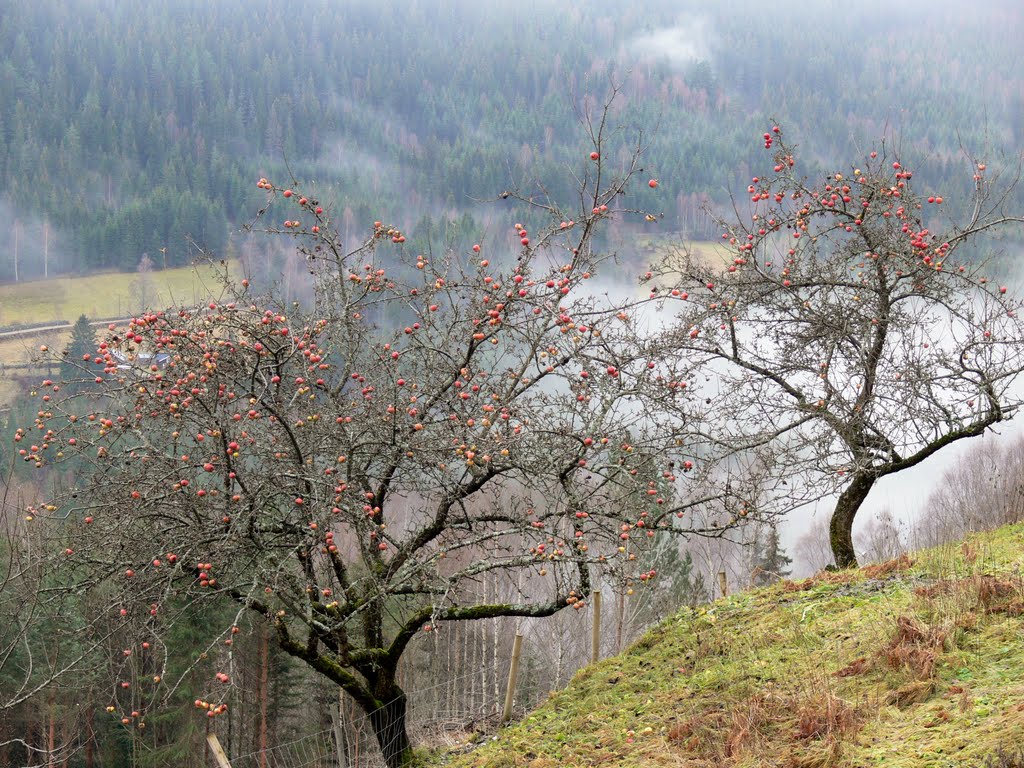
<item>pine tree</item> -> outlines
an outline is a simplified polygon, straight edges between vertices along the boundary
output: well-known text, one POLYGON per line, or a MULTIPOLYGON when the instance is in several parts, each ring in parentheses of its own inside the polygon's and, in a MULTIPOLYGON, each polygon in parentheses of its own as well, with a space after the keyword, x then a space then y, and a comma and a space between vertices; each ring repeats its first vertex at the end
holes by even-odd
POLYGON ((659 544, 655 551, 655 562, 665 575, 661 583, 656 585, 659 593, 667 600, 663 613, 667 614, 683 605, 692 607, 708 602, 709 594, 703 575, 695 571, 691 553, 687 551, 681 557, 677 546, 667 546, 678 543, 666 538, 665 544, 659 544))
POLYGON ((781 544, 776 526, 772 525, 767 527, 766 535, 762 542, 762 535, 759 530, 755 535, 753 546, 753 567, 751 577, 751 581, 754 586, 764 586, 772 583, 777 580, 788 576, 791 572, 792 558, 787 555, 781 544))
POLYGON ((59 375, 62 391, 67 395, 77 394, 86 389, 89 371, 85 366, 86 355, 90 357, 96 352, 96 346, 95 332, 87 317, 83 313, 78 319, 72 328, 71 336, 60 367, 59 375))

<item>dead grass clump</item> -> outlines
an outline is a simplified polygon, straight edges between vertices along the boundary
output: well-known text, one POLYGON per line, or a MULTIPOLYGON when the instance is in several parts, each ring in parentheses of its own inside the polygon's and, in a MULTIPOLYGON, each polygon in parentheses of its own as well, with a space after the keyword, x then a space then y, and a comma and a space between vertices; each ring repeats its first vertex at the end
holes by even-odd
POLYGON ((954 684, 943 694, 943 698, 957 702, 958 707, 961 712, 968 712, 974 707, 974 700, 971 694, 968 686, 960 684, 954 684))
POLYGON ((886 703, 903 709, 922 702, 930 698, 935 691, 935 682, 931 680, 919 680, 907 684, 889 693, 886 698, 886 703))
POLYGON ((942 629, 935 627, 929 627, 919 620, 911 616, 902 615, 897 620, 897 632, 890 645, 895 646, 903 645, 936 648, 941 647, 945 640, 945 633, 942 629))
POLYGON ((897 632, 887 645, 879 653, 893 669, 908 669, 915 679, 921 681, 934 678, 937 659, 945 646, 948 636, 947 630, 939 627, 929 627, 911 616, 900 616, 897 620, 897 632))
POLYGON ((857 729, 861 719, 857 711, 845 701, 837 696, 830 690, 823 688, 813 696, 805 699, 799 703, 797 710, 797 724, 796 737, 801 740, 824 739, 839 741, 857 729))
POLYGON ((840 698, 822 681, 791 700, 789 711, 796 714, 795 728, 790 731, 790 744, 781 756, 786 768, 825 768, 843 763, 842 758, 845 746, 860 728, 863 722, 862 713, 840 698))
POLYGON ((977 560, 978 552, 976 547, 968 540, 964 540, 961 545, 961 552, 966 564, 972 564, 977 560))
POLYGON ((943 579, 931 584, 920 586, 914 589, 913 594, 923 599, 932 599, 943 596, 947 596, 954 593, 962 582, 943 579))
POLYGON ((862 572, 867 579, 877 579, 882 578, 894 572, 900 572, 908 570, 913 566, 914 562, 906 553, 899 557, 882 563, 869 565, 863 568, 862 572))
POLYGON ((972 611, 969 611, 956 618, 955 626, 959 629, 966 630, 973 630, 977 625, 978 621, 978 617, 976 613, 972 611))
POLYGON ((989 575, 978 574, 967 578, 956 580, 941 580, 934 583, 916 588, 913 593, 922 599, 931 600, 942 597, 951 597, 961 603, 965 609, 979 606, 987 613, 1002 613, 1015 616, 1024 615, 1024 600, 1019 585, 1009 580, 989 575))
POLYGON ((720 757, 719 737, 726 724, 726 715, 722 712, 713 712, 705 714, 699 714, 677 723, 670 728, 667 735, 670 741, 689 752, 702 755, 712 754, 720 757))
POLYGON ((835 756, 842 751, 842 742, 858 730, 862 722, 860 713, 825 685, 813 685, 794 697, 782 697, 764 693, 751 696, 727 710, 702 713, 678 722, 669 729, 667 736, 669 741, 695 756, 715 760, 720 764, 737 761, 775 749, 788 750, 787 757, 793 765, 816 765, 818 757, 824 754, 835 756))
POLYGON ((862 674, 871 668, 871 664, 866 657, 860 657, 851 662, 843 668, 832 674, 836 677, 850 677, 862 674))
POLYGON ((1002 613, 1014 616, 1018 616, 1024 613, 1024 605, 1018 585, 1008 580, 986 575, 981 575, 973 579, 978 600, 986 613, 1002 613))
POLYGON ((849 584, 861 578, 860 571, 854 570, 823 570, 811 577, 798 581, 784 580, 783 585, 784 592, 791 592, 806 591, 820 585, 834 585, 849 584))
POLYGON ((988 612, 993 613, 1002 613, 1014 617, 1018 617, 1024 614, 1024 601, 1018 600, 1006 605, 995 607, 988 612))
POLYGON ((834 754, 833 750, 826 749, 796 754, 790 754, 786 763, 787 768, 833 768, 839 760, 840 754, 834 754))
POLYGON ((943 708, 941 708, 935 712, 932 719, 922 724, 922 728, 931 728, 938 727, 950 721, 953 716, 949 711, 943 708))
POLYGON ((737 758, 749 753, 756 753, 762 750, 767 738, 766 726, 779 718, 779 702, 773 698, 757 695, 742 702, 731 711, 729 716, 730 720, 723 747, 725 757, 737 758))

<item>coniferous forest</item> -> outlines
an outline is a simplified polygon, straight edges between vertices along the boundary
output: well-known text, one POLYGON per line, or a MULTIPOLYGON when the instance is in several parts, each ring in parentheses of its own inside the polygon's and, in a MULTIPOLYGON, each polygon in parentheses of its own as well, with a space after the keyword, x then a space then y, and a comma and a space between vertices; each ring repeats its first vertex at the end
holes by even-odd
POLYGON ((448 221, 489 215, 481 205, 514 184, 543 178, 552 197, 564 200, 573 186, 566 170, 579 134, 579 111, 586 98, 600 98, 612 80, 623 86, 619 108, 646 131, 649 161, 661 181, 656 214, 665 214, 659 230, 704 240, 716 235, 700 212, 705 201, 723 204, 747 186, 756 149, 749 141, 769 119, 781 122, 811 150, 808 160, 827 167, 885 134, 915 158, 919 174, 950 196, 971 186, 961 169, 962 147, 993 157, 1024 141, 1024 77, 1017 51, 1020 10, 1009 4, 978 4, 968 14, 956 7, 827 2, 768 10, 760 3, 653 2, 571 6, 547 0, 489 5, 466 2, 305 3, 299 11, 268 0, 210 3, 176 0, 129 7, 111 0, 70 4, 56 0, 10 0, 0 14, 0 191, 9 227, 0 241, 0 279, 9 280, 31 278, 47 274, 136 268, 144 253, 159 267, 189 263, 197 247, 228 254, 233 236, 258 207, 255 178, 293 176, 324 187, 353 230, 385 215, 419 236, 442 237, 448 221))

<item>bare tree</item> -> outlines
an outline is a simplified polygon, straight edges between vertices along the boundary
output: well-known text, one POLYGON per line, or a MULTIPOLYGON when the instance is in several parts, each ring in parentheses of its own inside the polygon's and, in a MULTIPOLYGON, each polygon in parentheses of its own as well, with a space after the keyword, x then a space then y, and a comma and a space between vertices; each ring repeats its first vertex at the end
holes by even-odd
POLYGON ((138 277, 131 283, 130 290, 134 305, 140 313, 150 308, 156 299, 152 275, 154 268, 154 263, 148 253, 144 253, 140 259, 136 270, 138 277))
POLYGON ((794 547, 798 572, 803 573, 817 573, 833 563, 833 558, 829 540, 829 517, 822 515, 817 515, 809 521, 803 533, 797 538, 794 547))
POLYGON ((935 546, 960 539, 972 532, 985 530, 1020 521, 1024 514, 1024 438, 1018 437, 1009 443, 986 437, 968 451, 952 466, 944 472, 937 486, 928 496, 923 512, 913 521, 910 532, 911 540, 916 547, 935 546))
MULTIPOLYGON (((659 530, 719 536, 741 521, 742 500, 719 487, 702 496, 679 487, 695 463, 683 440, 689 371, 684 361, 657 359, 658 347, 646 339, 645 299, 598 297, 587 286, 610 263, 594 248, 594 235, 617 208, 637 168, 638 144, 621 167, 612 168, 607 108, 590 127, 587 170, 579 176, 581 208, 572 216, 538 197, 515 192, 544 222, 538 230, 516 223, 517 253, 502 266, 481 248, 429 258, 406 252, 401 229, 376 221, 362 247, 346 253, 327 209, 295 188, 259 181, 285 222, 267 229, 294 238, 316 290, 311 310, 250 295, 244 282, 207 307, 144 314, 99 344, 96 381, 104 396, 90 398, 87 410, 43 409, 27 459, 43 466, 73 456, 92 463, 91 481, 35 506, 35 514, 73 529, 79 585, 104 585, 159 658, 167 603, 226 598, 271 620, 279 646, 346 691, 367 714, 388 765, 405 765, 411 756, 398 663, 415 638, 457 622, 506 616, 542 617, 585 604, 600 571, 643 549, 659 530), (696 506, 718 510, 721 524, 692 524, 688 512, 696 506), (475 589, 493 573, 501 574, 498 589, 475 589)), ((231 656, 216 678, 220 691, 196 703, 211 718, 225 712, 231 656)), ((118 692, 118 716, 133 724, 145 718, 147 705, 118 692)), ((152 687, 154 702, 170 681, 152 687)))
POLYGON ((80 595, 60 587, 69 568, 70 549, 66 541, 50 539, 33 526, 33 515, 26 515, 22 494, 31 491, 9 474, 0 484, 0 615, 4 616, 0 626, 0 755, 18 744, 34 763, 35 759, 65 760, 82 746, 77 733, 68 736, 66 722, 58 735, 54 713, 56 703, 63 705, 66 697, 58 692, 58 680, 88 679, 113 631, 102 616, 87 610, 80 595), (30 725, 47 721, 37 738, 30 725))
POLYGON ((683 355, 697 355, 706 367, 708 380, 701 390, 717 420, 705 422, 709 430, 694 437, 707 447, 708 460, 759 451, 768 454, 778 482, 768 503, 787 508, 838 494, 830 525, 830 544, 838 567, 856 566, 852 529, 857 513, 877 479, 915 466, 949 444, 978 435, 1014 414, 1020 400, 1010 389, 1024 365, 1024 334, 1018 314, 1022 301, 985 278, 982 256, 992 233, 1018 228, 1022 216, 1007 211, 1009 189, 973 159, 966 172, 974 176, 975 198, 961 222, 947 221, 942 197, 922 197, 913 189, 913 173, 883 145, 858 167, 811 183, 799 177, 796 157, 775 126, 763 139, 771 158, 767 173, 750 181, 748 206, 736 202, 734 219, 722 220, 725 263, 709 263, 685 253, 650 277, 663 287, 668 280, 680 312, 670 335, 683 355))
POLYGON ((895 517, 891 509, 884 508, 867 520, 855 537, 860 543, 859 550, 861 559, 868 562, 884 562, 898 557, 906 552, 907 548, 905 528, 895 517))

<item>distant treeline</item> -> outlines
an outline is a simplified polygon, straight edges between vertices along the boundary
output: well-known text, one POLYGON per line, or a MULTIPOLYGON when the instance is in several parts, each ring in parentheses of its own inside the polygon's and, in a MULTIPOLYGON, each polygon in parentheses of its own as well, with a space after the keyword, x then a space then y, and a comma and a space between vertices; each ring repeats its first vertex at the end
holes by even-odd
POLYGON ((134 269, 146 253, 157 267, 186 264, 197 246, 224 253, 231 232, 249 219, 262 202, 253 182, 261 176, 313 180, 358 225, 384 217, 406 228, 426 214, 461 211, 518 183, 541 178, 552 197, 570 202, 585 146, 578 117, 587 97, 604 97, 613 78, 622 83, 622 125, 646 129, 648 172, 662 183, 641 205, 665 216, 663 226, 702 238, 712 235, 698 210, 705 201, 724 202, 764 165, 758 138, 773 118, 782 122, 818 164, 851 163, 887 131, 930 184, 955 202, 972 189, 959 145, 994 156, 1024 143, 1024 66, 1018 52, 1024 10, 1016 6, 972 7, 970 14, 930 10, 926 16, 869 2, 853 6, 837 0, 801 6, 656 1, 566 5, 554 0, 481 6, 467 0, 442 4, 412 0, 285 3, 274 0, 164 0, 141 5, 105 0, 7 0, 0 18, 0 211, 11 224, 0 238, 0 280, 103 268, 134 269))

